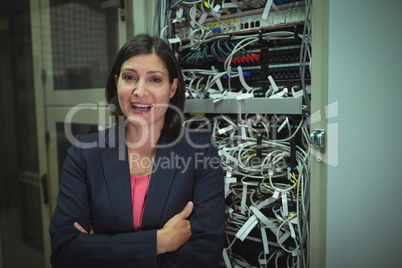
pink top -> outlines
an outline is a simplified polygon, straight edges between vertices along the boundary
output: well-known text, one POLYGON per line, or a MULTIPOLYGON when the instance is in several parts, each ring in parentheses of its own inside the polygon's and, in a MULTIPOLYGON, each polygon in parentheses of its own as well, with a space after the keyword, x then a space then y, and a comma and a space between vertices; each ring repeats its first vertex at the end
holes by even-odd
POLYGON ((149 185, 151 174, 146 175, 142 176, 137 176, 130 174, 131 184, 132 201, 133 211, 133 222, 135 231, 140 231, 141 227, 143 213, 145 202, 146 197, 149 185))

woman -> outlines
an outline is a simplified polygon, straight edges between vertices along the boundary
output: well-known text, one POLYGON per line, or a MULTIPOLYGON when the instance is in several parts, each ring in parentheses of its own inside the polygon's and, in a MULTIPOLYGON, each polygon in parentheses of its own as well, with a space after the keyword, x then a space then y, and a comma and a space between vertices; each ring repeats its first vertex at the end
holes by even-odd
POLYGON ((106 98, 111 107, 116 126, 99 133, 77 136, 75 144, 69 148, 62 171, 57 206, 49 229, 52 243, 51 265, 57 267, 218 267, 224 243, 225 216, 224 211, 223 176, 218 154, 210 135, 181 129, 180 116, 184 106, 184 85, 180 68, 173 52, 161 39, 144 35, 135 37, 124 45, 117 56, 107 81, 106 98))

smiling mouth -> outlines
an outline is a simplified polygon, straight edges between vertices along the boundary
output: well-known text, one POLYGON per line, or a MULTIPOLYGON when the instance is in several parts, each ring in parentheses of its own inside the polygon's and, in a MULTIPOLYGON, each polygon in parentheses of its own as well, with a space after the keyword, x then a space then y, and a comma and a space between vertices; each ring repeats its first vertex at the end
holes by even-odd
POLYGON ((143 104, 133 103, 132 104, 132 108, 136 110, 142 111, 146 111, 152 108, 152 105, 143 104))

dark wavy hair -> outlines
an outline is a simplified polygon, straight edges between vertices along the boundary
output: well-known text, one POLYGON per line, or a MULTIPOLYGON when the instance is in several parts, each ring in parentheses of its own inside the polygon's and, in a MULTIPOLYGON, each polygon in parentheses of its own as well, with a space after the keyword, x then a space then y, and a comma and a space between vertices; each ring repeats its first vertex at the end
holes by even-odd
MULTIPOLYGON (((169 104, 178 108, 182 113, 184 108, 185 94, 184 81, 180 66, 176 58, 174 53, 165 41, 157 37, 153 37, 143 34, 134 37, 125 44, 120 50, 116 58, 107 80, 105 93, 108 104, 115 106, 111 109, 111 113, 114 118, 114 122, 116 127, 118 126, 119 116, 124 116, 119 105, 117 89, 115 82, 115 76, 119 77, 123 63, 132 57, 141 54, 155 54, 159 56, 165 64, 165 66, 168 71, 170 84, 172 84, 174 79, 178 78, 178 85, 174 96, 170 99, 169 104)), ((165 115, 164 125, 162 131, 162 135, 169 135, 172 133, 178 133, 181 128, 181 115, 174 109, 168 108, 165 115)))

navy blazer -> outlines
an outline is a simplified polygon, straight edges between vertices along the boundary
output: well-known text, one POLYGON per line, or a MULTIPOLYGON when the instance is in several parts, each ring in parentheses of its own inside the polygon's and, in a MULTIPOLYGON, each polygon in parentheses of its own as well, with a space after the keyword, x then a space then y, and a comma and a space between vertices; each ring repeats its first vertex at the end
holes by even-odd
POLYGON ((75 144, 68 149, 61 176, 60 187, 56 207, 49 230, 51 236, 52 250, 51 262, 54 267, 131 267, 142 267, 146 268, 159 267, 218 267, 224 244, 225 217, 224 190, 224 178, 217 149, 209 134, 183 131, 180 138, 160 136, 143 215, 141 232, 134 232, 129 163, 127 157, 127 147, 123 130, 111 128, 99 133, 77 136, 75 144), (174 252, 156 255, 156 231, 164 226, 169 219, 181 211, 190 200, 194 202, 194 210, 189 218, 192 229, 192 236, 184 245, 174 252), (83 234, 72 226, 76 220, 88 231, 92 224, 95 234, 83 234))

